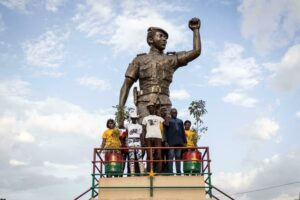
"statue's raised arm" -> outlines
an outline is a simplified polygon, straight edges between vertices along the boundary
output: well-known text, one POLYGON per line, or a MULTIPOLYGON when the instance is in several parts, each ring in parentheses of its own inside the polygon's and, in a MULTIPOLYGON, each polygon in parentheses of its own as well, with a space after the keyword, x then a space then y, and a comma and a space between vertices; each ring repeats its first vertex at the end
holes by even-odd
POLYGON ((186 54, 188 62, 189 61, 191 61, 198 57, 201 53, 201 45, 200 34, 199 30, 201 25, 201 23, 200 19, 196 18, 192 18, 189 22, 189 27, 193 32, 193 50, 189 51, 186 54))
POLYGON ((199 56, 201 52, 201 46, 200 33, 199 31, 201 23, 198 18, 192 18, 188 24, 189 28, 193 31, 193 49, 189 51, 175 52, 169 52, 165 54, 164 50, 167 44, 168 34, 164 29, 157 27, 148 27, 147 42, 150 47, 150 51, 148 53, 138 54, 129 65, 125 74, 125 79, 120 91, 119 102, 119 107, 125 107, 129 92, 134 82, 139 81, 140 90, 134 90, 134 99, 138 114, 140 117, 140 122, 143 117, 148 115, 147 105, 151 103, 156 105, 158 109, 165 107, 169 113, 172 105, 169 96, 170 94, 169 87, 173 79, 173 74, 179 67, 184 66, 199 56))

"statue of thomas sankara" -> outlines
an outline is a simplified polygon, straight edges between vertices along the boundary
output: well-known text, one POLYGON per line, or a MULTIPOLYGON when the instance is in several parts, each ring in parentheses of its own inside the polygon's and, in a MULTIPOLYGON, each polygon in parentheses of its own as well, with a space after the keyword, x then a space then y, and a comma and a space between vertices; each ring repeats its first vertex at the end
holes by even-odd
MULTIPOLYGON (((201 23, 198 18, 192 18, 189 22, 189 27, 193 32, 193 49, 189 51, 175 52, 169 52, 165 55, 164 50, 166 46, 168 37, 168 33, 161 28, 153 27, 148 28, 147 41, 150 47, 150 50, 148 54, 144 53, 137 56, 129 65, 126 72, 124 82, 120 91, 119 106, 124 107, 131 87, 135 81, 139 80, 139 85, 140 89, 138 92, 136 86, 134 89, 134 100, 140 120, 149 114, 147 108, 148 103, 155 104, 157 108, 166 107, 168 114, 172 105, 169 96, 170 94, 169 87, 172 81, 174 72, 180 67, 185 66, 200 55, 201 51, 201 43, 199 30, 201 23)), ((124 122, 118 122, 122 125, 124 122)))

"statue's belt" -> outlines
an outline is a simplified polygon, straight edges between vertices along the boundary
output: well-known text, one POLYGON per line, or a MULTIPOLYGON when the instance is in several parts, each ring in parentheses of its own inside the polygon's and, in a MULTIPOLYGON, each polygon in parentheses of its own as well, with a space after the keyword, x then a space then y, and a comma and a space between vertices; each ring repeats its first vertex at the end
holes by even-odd
POLYGON ((169 89, 164 87, 157 86, 154 86, 150 87, 143 89, 139 91, 137 91, 137 96, 141 96, 149 94, 157 93, 158 94, 164 94, 168 96, 169 96, 169 89))
POLYGON ((159 86, 152 86, 147 88, 146 88, 139 91, 138 92, 137 87, 134 87, 133 92, 134 99, 134 103, 137 107, 138 100, 140 96, 141 97, 145 95, 152 94, 161 94, 165 95, 169 97, 169 89, 165 87, 166 88, 163 88, 159 86))

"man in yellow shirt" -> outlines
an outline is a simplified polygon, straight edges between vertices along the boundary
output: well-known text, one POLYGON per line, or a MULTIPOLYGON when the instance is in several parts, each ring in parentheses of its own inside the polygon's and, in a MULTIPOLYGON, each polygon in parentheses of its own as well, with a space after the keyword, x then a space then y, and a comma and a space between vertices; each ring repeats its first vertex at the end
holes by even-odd
POLYGON ((187 141, 187 147, 197 147, 197 144, 198 136, 196 132, 192 130, 190 130, 191 125, 191 121, 187 120, 184 123, 185 133, 187 141))

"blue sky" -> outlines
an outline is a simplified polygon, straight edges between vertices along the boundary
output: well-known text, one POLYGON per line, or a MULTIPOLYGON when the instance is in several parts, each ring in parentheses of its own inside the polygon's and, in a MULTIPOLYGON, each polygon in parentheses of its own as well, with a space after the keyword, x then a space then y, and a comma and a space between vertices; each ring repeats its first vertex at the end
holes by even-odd
MULTIPOLYGON (((203 119, 209 130, 197 144, 210 147, 213 173, 213 183, 228 193, 233 194, 266 187, 300 181, 300 138, 299 133, 300 125, 300 52, 300 3, 296 0, 277 1, 257 0, 247 0, 231 1, 227 0, 189 1, 123 1, 93 0, 81 1, 59 0, 0 0, 0 192, 0 198, 15 199, 71 199, 90 186, 91 160, 93 147, 99 147, 107 118, 112 117, 114 112, 112 106, 118 104, 119 91, 122 84, 127 66, 138 53, 149 52, 146 40, 146 31, 149 26, 159 26, 168 31, 169 37, 166 51, 179 51, 192 49, 192 33, 188 28, 188 20, 195 16, 201 18, 202 53, 200 57, 175 73, 171 89, 171 98, 173 106, 177 108, 181 119, 190 119, 187 108, 191 101, 201 99, 206 101, 208 113, 203 119)), ((270 190, 234 195, 237 199, 248 200, 292 200, 299 196, 299 183, 270 190)), ((126 105, 133 106, 132 94, 130 95, 126 105)))

